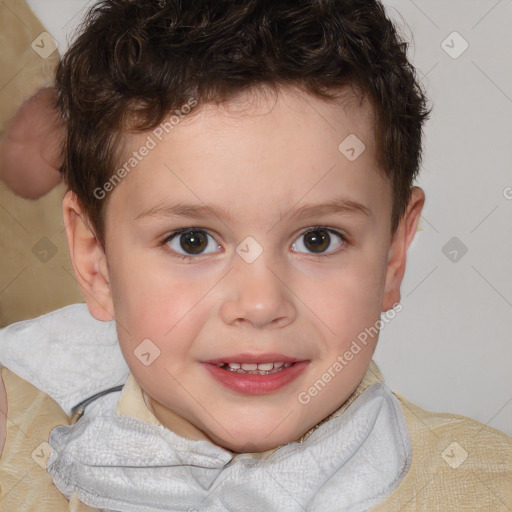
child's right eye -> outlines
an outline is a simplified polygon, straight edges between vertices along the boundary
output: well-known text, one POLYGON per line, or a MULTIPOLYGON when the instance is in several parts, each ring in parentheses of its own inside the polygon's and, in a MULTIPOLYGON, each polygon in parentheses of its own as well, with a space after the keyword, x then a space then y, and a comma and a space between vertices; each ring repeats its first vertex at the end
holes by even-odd
POLYGON ((220 246, 209 233, 202 229, 196 228, 183 228, 172 233, 163 240, 162 245, 168 245, 174 252, 178 253, 176 257, 185 258, 190 258, 191 255, 200 255, 215 252, 215 249, 221 250, 220 246))

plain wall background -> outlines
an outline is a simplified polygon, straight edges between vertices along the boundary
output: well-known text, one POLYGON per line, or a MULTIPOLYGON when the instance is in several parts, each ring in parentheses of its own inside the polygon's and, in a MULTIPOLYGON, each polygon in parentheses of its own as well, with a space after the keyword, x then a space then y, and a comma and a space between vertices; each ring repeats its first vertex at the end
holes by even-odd
MULTIPOLYGON (((402 286, 402 311, 383 328, 374 358, 381 370, 389 387, 420 406, 433 411, 452 412, 471 417, 512 435, 512 91, 512 1, 505 0, 385 0, 384 4, 390 17, 397 22, 406 40, 410 41, 409 56, 434 108, 425 128, 424 158, 417 184, 425 190, 426 198, 420 228, 409 251, 407 271, 402 286)), ((80 0, 28 0, 29 4, 59 44, 59 53, 64 52, 74 29, 83 20, 84 10, 95 2, 80 0)))

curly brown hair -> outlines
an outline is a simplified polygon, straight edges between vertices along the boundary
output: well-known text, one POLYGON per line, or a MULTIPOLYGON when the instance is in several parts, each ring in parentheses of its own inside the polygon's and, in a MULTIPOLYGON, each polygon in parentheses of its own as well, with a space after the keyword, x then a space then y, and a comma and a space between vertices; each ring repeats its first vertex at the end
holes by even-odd
POLYGON ((401 39, 380 2, 372 0, 102 0, 90 9, 77 37, 59 64, 56 74, 58 105, 67 123, 67 137, 61 171, 69 189, 75 193, 102 246, 105 242, 104 213, 106 202, 93 193, 111 178, 118 165, 123 132, 151 130, 161 124, 165 116, 194 98, 198 105, 225 102, 246 91, 291 86, 329 102, 350 86, 361 98, 368 98, 372 107, 379 171, 391 181, 393 193, 391 228, 393 234, 407 206, 421 160, 422 127, 431 110, 406 54, 408 44, 401 39))

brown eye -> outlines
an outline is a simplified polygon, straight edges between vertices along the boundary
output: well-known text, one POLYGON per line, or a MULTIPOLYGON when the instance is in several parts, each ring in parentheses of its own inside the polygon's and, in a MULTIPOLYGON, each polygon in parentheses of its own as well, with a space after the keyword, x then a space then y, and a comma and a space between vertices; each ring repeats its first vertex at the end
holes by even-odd
POLYGON ((317 228, 306 232, 301 235, 292 246, 292 250, 299 252, 305 252, 321 254, 326 252, 329 253, 340 247, 345 242, 345 238, 338 232, 324 228, 317 228))
POLYGON ((194 254, 201 253, 206 247, 208 243, 208 240, 204 232, 198 231, 189 231, 180 235, 180 244, 181 248, 187 252, 194 254))
POLYGON ((308 232, 304 236, 304 242, 306 247, 313 252, 323 252, 329 247, 330 241, 330 235, 326 231, 322 230, 316 230, 308 232))
POLYGON ((184 257, 188 255, 200 255, 215 252, 222 249, 212 236, 202 229, 186 228, 174 232, 170 236, 166 238, 163 243, 169 247, 180 256, 184 257))

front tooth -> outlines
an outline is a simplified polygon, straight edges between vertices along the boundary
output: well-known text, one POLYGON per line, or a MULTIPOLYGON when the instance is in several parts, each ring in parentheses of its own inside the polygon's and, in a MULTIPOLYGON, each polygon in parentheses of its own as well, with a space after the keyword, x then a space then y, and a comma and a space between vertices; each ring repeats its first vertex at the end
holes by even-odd
POLYGON ((243 363, 242 362, 241 367, 243 370, 254 370, 258 369, 258 364, 254 363, 243 363))
POLYGON ((269 371, 274 367, 274 363, 261 363, 257 365, 257 368, 258 370, 269 371))
POLYGON ((242 366, 238 363, 228 363, 228 366, 233 369, 238 369, 242 366))

